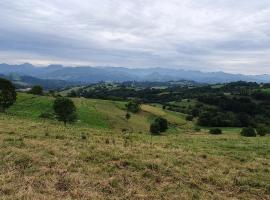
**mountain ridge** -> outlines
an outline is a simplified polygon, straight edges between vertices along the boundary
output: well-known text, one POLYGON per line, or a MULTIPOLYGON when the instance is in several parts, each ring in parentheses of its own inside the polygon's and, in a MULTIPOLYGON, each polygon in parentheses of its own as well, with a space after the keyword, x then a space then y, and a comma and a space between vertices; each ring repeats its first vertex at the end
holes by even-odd
POLYGON ((217 83, 224 83, 238 81, 258 82, 269 83, 270 81, 270 75, 266 74, 254 75, 232 74, 224 72, 204 72, 192 70, 177 69, 155 68, 136 68, 114 67, 104 67, 82 66, 74 67, 70 66, 56 65, 49 65, 45 67, 38 67, 31 64, 27 63, 16 65, 11 65, 3 63, 4 64, 0 64, 0 73, 6 75, 13 74, 17 74, 21 76, 31 76, 36 78, 57 80, 77 82, 86 83, 84 84, 94 83, 102 81, 114 82, 135 81, 175 81, 183 79, 188 80, 204 83, 208 83, 212 84, 217 83))

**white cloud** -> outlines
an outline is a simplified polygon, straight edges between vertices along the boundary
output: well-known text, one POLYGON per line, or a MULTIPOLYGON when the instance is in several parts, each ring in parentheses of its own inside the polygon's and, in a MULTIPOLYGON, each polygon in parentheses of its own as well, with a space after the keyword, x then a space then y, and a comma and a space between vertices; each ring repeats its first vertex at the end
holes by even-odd
POLYGON ((0 58, 5 61, 10 59, 14 62, 26 61, 40 64, 49 63, 60 63, 138 67, 155 67, 186 68, 207 71, 224 71, 238 73, 270 73, 270 66, 268 59, 270 48, 270 1, 264 0, 184 0, 84 0, 77 1, 73 0, 49 0, 45 1, 39 0, 0 0, 0 58))

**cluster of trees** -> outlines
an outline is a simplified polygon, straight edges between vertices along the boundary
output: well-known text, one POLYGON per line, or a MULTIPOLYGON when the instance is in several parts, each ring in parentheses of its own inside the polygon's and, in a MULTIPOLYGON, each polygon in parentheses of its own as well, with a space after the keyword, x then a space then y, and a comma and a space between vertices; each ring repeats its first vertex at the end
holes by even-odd
POLYGON ((179 100, 186 87, 182 87, 178 86, 181 90, 183 92, 179 93, 178 91, 173 90, 177 87, 163 88, 152 88, 148 87, 144 88, 128 87, 124 84, 120 84, 113 87, 108 87, 108 85, 95 85, 78 89, 76 90, 71 90, 71 92, 67 95, 70 97, 78 97, 91 98, 109 100, 121 100, 138 99, 141 101, 139 102, 148 103, 161 103, 163 104, 167 102, 179 100))
POLYGON ((251 97, 233 97, 208 95, 204 95, 200 97, 197 99, 202 103, 213 106, 210 108, 206 106, 202 106, 199 110, 199 116, 198 121, 199 125, 204 126, 212 126, 235 127, 241 127, 256 126, 256 124, 264 124, 269 125, 270 119, 270 101, 263 101, 259 102, 251 97))
POLYGON ((269 129, 265 126, 264 125, 260 125, 255 128, 251 127, 247 127, 243 128, 240 134, 243 136, 248 137, 256 137, 257 135, 261 136, 265 136, 265 135, 270 133, 269 129))

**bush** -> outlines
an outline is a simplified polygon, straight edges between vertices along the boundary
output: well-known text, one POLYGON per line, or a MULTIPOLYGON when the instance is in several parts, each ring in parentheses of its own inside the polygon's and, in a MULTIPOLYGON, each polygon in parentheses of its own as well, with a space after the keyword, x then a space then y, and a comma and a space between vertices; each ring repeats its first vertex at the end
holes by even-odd
POLYGON ((196 128, 195 126, 194 131, 199 132, 201 131, 201 128, 197 127, 196 128))
POLYGON ((211 129, 210 128, 209 133, 214 135, 218 135, 222 134, 222 130, 218 128, 214 128, 216 129, 211 129))
POLYGON ((193 121, 193 116, 192 115, 188 115, 186 118, 186 121, 193 121))
POLYGON ((138 113, 139 112, 141 108, 140 109, 140 104, 139 103, 134 101, 130 101, 126 106, 127 110, 130 112, 134 113, 138 113))
POLYGON ((131 116, 130 113, 126 113, 125 117, 127 121, 128 120, 132 117, 131 116))
POLYGON ((48 112, 43 112, 45 113, 41 113, 39 116, 39 118, 46 119, 53 119, 54 117, 54 115, 52 113, 48 112))
POLYGON ((198 117, 200 113, 200 110, 198 108, 194 108, 192 111, 192 116, 194 117, 198 117))
POLYGON ((269 133, 268 129, 265 125, 261 125, 257 127, 256 130, 258 135, 263 136, 264 136, 268 133, 269 133))
POLYGON ((155 121, 156 122, 153 122, 150 126, 150 133, 153 135, 159 135, 160 133, 160 127, 159 123, 155 121))
POLYGON ((161 117, 158 118, 154 121, 158 123, 160 128, 160 132, 165 132, 168 128, 168 121, 165 119, 161 117))
POLYGON ((156 135, 157 135, 162 132, 165 132, 168 128, 168 121, 165 119, 161 117, 157 117, 159 118, 156 118, 152 124, 150 126, 150 130, 151 134, 156 135))
POLYGON ((37 85, 38 86, 33 86, 33 87, 29 92, 30 94, 39 95, 43 95, 43 88, 42 87, 37 85))
POLYGON ((250 128, 243 128, 240 134, 242 135, 240 136, 251 137, 256 137, 256 132, 254 128, 248 127, 250 128))

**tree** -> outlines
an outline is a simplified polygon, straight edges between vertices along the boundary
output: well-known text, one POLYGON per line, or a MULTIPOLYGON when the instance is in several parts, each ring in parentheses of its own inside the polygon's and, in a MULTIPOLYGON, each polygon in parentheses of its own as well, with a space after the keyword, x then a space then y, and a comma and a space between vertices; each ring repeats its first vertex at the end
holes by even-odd
POLYGON ((192 115, 188 115, 187 117, 186 115, 186 121, 193 121, 193 116, 192 115))
POLYGON ((258 135, 260 136, 264 136, 268 133, 270 133, 267 126, 263 125, 258 125, 256 129, 258 135))
POLYGON ((77 97, 77 94, 75 90, 71 90, 69 94, 68 93, 68 97, 77 97))
POLYGON ((76 119, 76 108, 73 102, 73 101, 68 98, 62 97, 58 97, 54 102, 54 103, 53 107, 59 121, 63 121, 65 125, 65 127, 68 122, 74 122, 76 119))
POLYGON ((168 121, 165 119, 161 117, 159 117, 155 119, 153 123, 151 123, 150 128, 150 133, 153 135, 158 135, 162 132, 165 132, 168 128, 168 121))
POLYGON ((199 125, 204 126, 208 126, 210 124, 210 120, 212 119, 211 113, 209 112, 202 112, 199 116, 198 123, 199 125))
POLYGON ((31 90, 29 92, 30 94, 39 95, 43 95, 43 88, 41 86, 37 85, 35 86, 33 86, 31 90))
POLYGON ((16 95, 15 86, 8 80, 0 78, 0 111, 3 112, 9 107, 12 105, 13 105, 16 100, 16 95))
POLYGON ((200 113, 200 110, 198 108, 194 108, 192 111, 192 116, 194 117, 198 117, 200 113))
POLYGON ((133 113, 138 113, 140 110, 140 104, 138 102, 134 101, 130 101, 126 106, 127 110, 133 113))
POLYGON ((159 135, 160 131, 160 126, 158 122, 154 121, 150 126, 150 131, 151 135, 159 135))
POLYGON ((218 135, 222 134, 222 130, 218 128, 213 128, 215 129, 211 129, 210 128, 209 133, 214 135, 218 135))
POLYGON ((160 130, 160 132, 165 132, 168 128, 168 123, 167 119, 161 118, 163 117, 159 117, 154 121, 159 124, 160 130))
POLYGON ((251 137, 256 137, 256 132, 254 128, 248 127, 250 128, 243 128, 240 134, 242 135, 240 136, 251 137))

